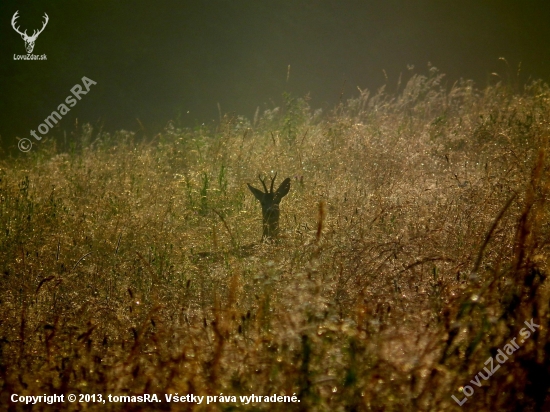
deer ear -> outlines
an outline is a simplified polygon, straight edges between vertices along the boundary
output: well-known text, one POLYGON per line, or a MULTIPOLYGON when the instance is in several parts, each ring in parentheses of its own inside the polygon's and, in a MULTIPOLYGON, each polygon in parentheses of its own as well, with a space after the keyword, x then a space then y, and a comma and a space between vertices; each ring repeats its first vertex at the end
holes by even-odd
POLYGON ((263 192, 247 183, 248 187, 253 194, 256 198, 258 200, 261 202, 263 200, 264 194, 263 192))
POLYGON ((275 193, 274 199, 277 199, 277 201, 280 201, 283 197, 287 195, 290 189, 290 184, 291 180, 290 178, 286 178, 281 184, 275 193))

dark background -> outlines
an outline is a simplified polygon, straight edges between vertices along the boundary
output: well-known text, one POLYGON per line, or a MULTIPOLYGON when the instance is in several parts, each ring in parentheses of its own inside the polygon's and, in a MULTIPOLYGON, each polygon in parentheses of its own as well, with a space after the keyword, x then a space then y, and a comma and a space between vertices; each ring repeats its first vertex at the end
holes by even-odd
POLYGON ((448 86, 460 77, 473 79, 480 88, 497 79, 490 74, 495 71, 505 80, 523 83, 532 78, 550 79, 550 1, 467 0, 463 1, 409 0, 239 0, 131 1, 81 0, 35 1, 1 1, 0 6, 0 133, 2 148, 15 148, 18 137, 26 137, 70 94, 70 89, 85 76, 99 83, 62 119, 54 134, 73 129, 77 118, 79 123, 89 122, 106 130, 144 130, 150 136, 162 129, 170 119, 177 119, 180 125, 190 127, 219 120, 218 102, 223 113, 231 112, 251 118, 258 106, 263 110, 280 104, 282 92, 287 91, 298 97, 309 94, 312 107, 330 108, 337 103, 343 90, 345 98, 357 95, 357 87, 375 89, 387 83, 389 90, 395 89, 400 73, 407 77, 414 73, 427 73, 428 61, 445 73, 448 86), (47 61, 13 61, 13 54, 26 54, 23 39, 11 28, 11 18, 19 10, 18 24, 29 33, 41 27, 44 11, 51 20, 37 40, 33 54, 47 54, 47 61), (521 61, 520 81, 514 78, 521 61), (286 82, 287 66, 291 65, 290 80, 286 82), (415 65, 415 70, 409 71, 406 65, 415 65), (505 57, 508 65, 498 58, 505 57))

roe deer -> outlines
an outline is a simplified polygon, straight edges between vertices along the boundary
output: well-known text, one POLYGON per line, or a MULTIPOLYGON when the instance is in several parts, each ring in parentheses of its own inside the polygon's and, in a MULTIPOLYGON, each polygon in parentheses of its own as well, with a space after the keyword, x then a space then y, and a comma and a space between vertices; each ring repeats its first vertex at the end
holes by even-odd
MULTIPOLYGON (((249 189, 260 202, 262 207, 263 223, 263 228, 262 241, 267 240, 272 240, 276 238, 279 230, 279 204, 282 198, 287 195, 290 189, 290 178, 286 178, 275 192, 273 190, 274 183, 277 173, 271 180, 271 186, 269 191, 266 185, 265 180, 258 176, 264 188, 265 192, 255 188, 248 183, 249 189)), ((258 243, 253 243, 245 245, 237 245, 230 230, 223 217, 220 213, 215 210, 213 211, 218 215, 227 229, 232 240, 233 247, 229 251, 200 252, 196 253, 191 250, 191 260, 197 264, 204 264, 200 262, 217 262, 225 258, 229 255, 234 255, 240 257, 246 257, 254 253, 254 249, 258 243)))
POLYGON ((264 187, 265 193, 249 184, 247 184, 250 190, 253 194, 260 202, 262 208, 263 228, 262 240, 271 240, 277 237, 279 229, 279 204, 283 197, 287 195, 290 189, 290 178, 285 179, 275 192, 273 190, 274 183, 277 173, 275 175, 271 180, 270 190, 268 191, 265 181, 260 175, 258 177, 264 187))

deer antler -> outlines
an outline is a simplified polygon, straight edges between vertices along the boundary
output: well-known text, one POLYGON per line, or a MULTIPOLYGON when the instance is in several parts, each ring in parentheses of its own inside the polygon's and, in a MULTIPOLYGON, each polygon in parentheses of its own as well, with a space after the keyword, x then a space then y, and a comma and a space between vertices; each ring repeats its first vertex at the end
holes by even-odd
POLYGON ((265 177, 263 180, 262 178, 260 174, 259 173, 258 177, 262 184, 264 188, 265 192, 265 193, 269 193, 267 187, 265 183, 265 177))
POLYGON ((277 171, 274 176, 271 180, 271 184, 270 193, 273 193, 273 189, 275 178, 276 180, 277 173, 277 171))
POLYGON ((47 24, 49 21, 49 17, 46 12, 44 15, 45 20, 43 23, 43 27, 39 30, 34 30, 32 36, 28 36, 25 29, 25 32, 21 32, 19 28, 20 27, 16 27, 16 21, 19 17, 18 12, 17 10, 16 12, 13 16, 11 21, 13 29, 19 34, 27 41, 35 41, 38 36, 45 28, 47 24))
POLYGON ((19 17, 18 15, 18 11, 15 11, 17 12, 13 15, 11 23, 13 28, 16 32, 22 36, 28 37, 25 29, 25 32, 23 33, 18 29, 20 28, 15 26, 17 18, 19 17))
POLYGON ((45 28, 47 24, 49 21, 49 17, 45 12, 44 14, 45 20, 42 27, 38 32, 34 31, 33 35, 30 37, 35 38, 45 29, 45 28))

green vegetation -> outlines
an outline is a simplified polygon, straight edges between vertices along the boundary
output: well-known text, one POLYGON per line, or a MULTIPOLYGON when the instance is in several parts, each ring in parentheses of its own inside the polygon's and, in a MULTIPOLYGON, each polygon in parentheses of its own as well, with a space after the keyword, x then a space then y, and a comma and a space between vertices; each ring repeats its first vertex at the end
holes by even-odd
MULTIPOLYGON (((22 411, 22 405, 9 402, 11 394, 32 395, 81 393, 123 395, 157 393, 164 403, 87 405, 92 410, 237 410, 237 404, 165 404, 163 394, 242 395, 296 394, 301 403, 241 405, 238 410, 303 411, 341 411, 542 410, 550 408, 547 384, 550 378, 549 294, 550 88, 541 82, 533 82, 519 92, 501 83, 479 90, 466 80, 447 90, 440 85, 441 77, 434 69, 428 77, 414 75, 399 94, 364 92, 323 116, 312 112, 305 101, 285 95, 285 108, 260 113, 252 123, 241 117, 226 116, 215 130, 203 127, 192 131, 170 127, 150 142, 139 142, 127 131, 111 135, 85 128, 68 153, 62 153, 53 140, 36 145, 29 154, 0 163, 0 403, 22 411), (261 210, 245 184, 271 172, 292 179, 290 194, 281 202, 280 239, 272 244, 261 244, 261 210), (531 317, 541 327, 479 388, 470 382, 531 317), (461 409, 450 396, 463 400, 462 385, 471 385, 475 392, 461 409)), ((32 410, 59 410, 59 405, 39 404, 32 410)))

